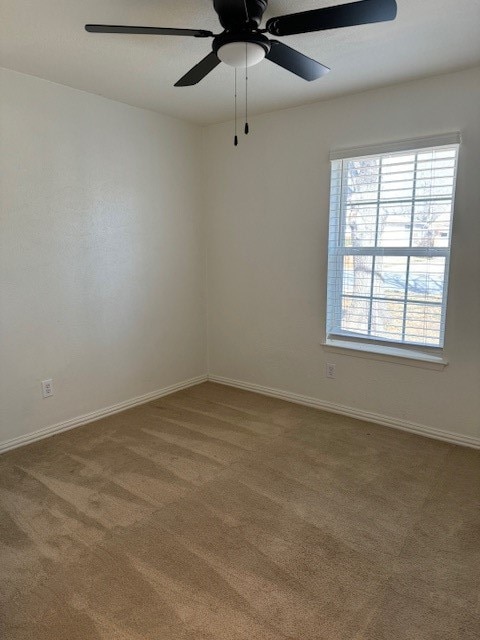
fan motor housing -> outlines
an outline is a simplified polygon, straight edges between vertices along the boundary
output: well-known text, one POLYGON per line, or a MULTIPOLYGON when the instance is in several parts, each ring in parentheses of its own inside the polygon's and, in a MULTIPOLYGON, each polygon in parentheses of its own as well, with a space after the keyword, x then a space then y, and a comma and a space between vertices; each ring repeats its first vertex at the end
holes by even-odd
POLYGON ((239 19, 239 13, 235 11, 225 9, 225 3, 213 0, 214 7, 219 17, 219 20, 223 28, 229 31, 246 29, 251 28, 258 28, 262 20, 263 16, 268 4, 268 0, 244 0, 249 19, 246 23, 243 17, 239 19))

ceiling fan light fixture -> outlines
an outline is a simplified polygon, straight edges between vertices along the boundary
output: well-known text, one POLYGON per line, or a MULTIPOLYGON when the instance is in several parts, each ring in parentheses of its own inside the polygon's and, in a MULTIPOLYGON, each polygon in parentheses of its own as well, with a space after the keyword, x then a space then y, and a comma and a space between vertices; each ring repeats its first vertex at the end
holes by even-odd
POLYGON ((217 54, 218 58, 227 65, 237 68, 242 68, 254 66, 260 62, 265 58, 267 52, 263 46, 254 42, 237 41, 227 43, 219 47, 217 54))

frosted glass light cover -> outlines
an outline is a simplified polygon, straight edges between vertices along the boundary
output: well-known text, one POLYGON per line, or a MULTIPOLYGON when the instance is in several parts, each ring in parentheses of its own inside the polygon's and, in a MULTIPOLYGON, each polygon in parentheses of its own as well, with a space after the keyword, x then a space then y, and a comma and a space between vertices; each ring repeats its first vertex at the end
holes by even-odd
POLYGON ((266 53, 264 48, 257 43, 233 42, 224 45, 218 49, 217 55, 220 60, 226 64, 233 67, 242 68, 254 66, 263 60, 266 53))

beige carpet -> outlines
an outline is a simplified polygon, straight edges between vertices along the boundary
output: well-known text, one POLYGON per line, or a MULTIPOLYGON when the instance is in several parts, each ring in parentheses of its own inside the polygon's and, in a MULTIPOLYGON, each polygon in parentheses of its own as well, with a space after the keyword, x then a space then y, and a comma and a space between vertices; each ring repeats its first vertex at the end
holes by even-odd
POLYGON ((477 640, 480 636, 480 452, 462 448, 214 384, 208 383, 0 456, 0 588, 2 640, 390 640, 477 640))

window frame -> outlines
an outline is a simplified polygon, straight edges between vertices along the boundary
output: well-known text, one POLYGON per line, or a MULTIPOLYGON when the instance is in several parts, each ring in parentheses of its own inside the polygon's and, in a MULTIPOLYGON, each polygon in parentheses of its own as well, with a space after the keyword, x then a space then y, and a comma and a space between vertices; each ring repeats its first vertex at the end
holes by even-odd
MULTIPOLYGON (((326 324, 326 335, 324 345, 342 349, 357 350, 365 354, 389 354, 394 356, 446 364, 442 356, 445 344, 446 318, 448 303, 448 290, 452 244, 452 227, 455 214, 455 202, 461 134, 457 132, 438 136, 400 141, 365 147, 359 147, 330 152, 331 165, 330 184, 326 324), (348 160, 357 160, 374 156, 379 158, 398 153, 414 153, 416 162, 418 152, 441 148, 455 148, 456 152, 452 185, 451 210, 449 225, 449 244, 443 247, 346 247, 344 240, 345 232, 346 206, 344 188, 348 160), (372 257, 372 268, 376 256, 399 256, 407 258, 406 287, 407 287, 410 259, 417 256, 426 257, 441 257, 445 260, 440 323, 440 339, 438 345, 430 345, 419 342, 400 340, 386 337, 370 336, 355 332, 346 331, 335 325, 334 320, 341 318, 343 291, 343 268, 345 255, 363 255, 372 257), (333 189, 334 176, 338 175, 338 165, 340 161, 340 189, 333 189), (331 273, 335 274, 333 285, 331 273)), ((408 299, 404 291, 403 300, 398 300, 404 305, 402 335, 405 338, 405 316, 408 299)), ((412 195, 407 202, 412 204, 412 212, 416 201, 415 196, 416 181, 414 181, 412 195)), ((381 200, 378 196, 371 204, 377 207, 377 217, 381 200)), ((372 289, 368 298, 370 309, 374 299, 372 289)), ((414 231, 412 213, 411 224, 411 235, 414 231)))

